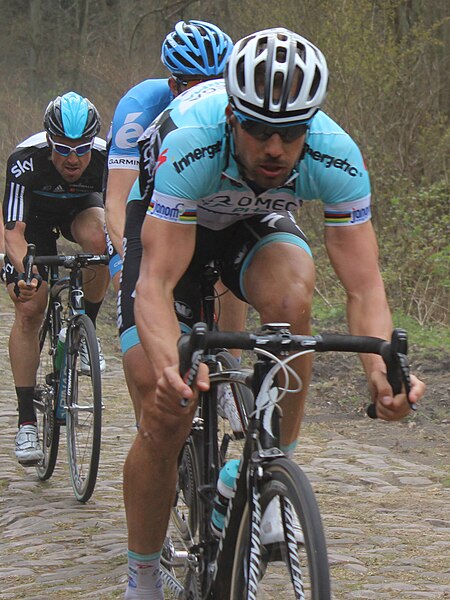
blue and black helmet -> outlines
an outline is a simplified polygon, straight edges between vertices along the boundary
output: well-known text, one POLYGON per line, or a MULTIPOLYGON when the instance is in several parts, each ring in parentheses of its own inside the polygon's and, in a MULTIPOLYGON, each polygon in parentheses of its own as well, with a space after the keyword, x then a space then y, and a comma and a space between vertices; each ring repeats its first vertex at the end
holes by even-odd
POLYGON ((99 114, 95 106, 87 99, 72 91, 57 97, 49 103, 44 115, 44 128, 50 136, 63 136, 71 139, 88 138, 94 137, 99 131, 101 127, 101 122, 99 114))
POLYGON ((187 22, 181 21, 177 23, 173 31, 166 36, 162 46, 161 60, 170 72, 175 75, 197 75, 209 77, 222 75, 227 60, 233 47, 232 39, 218 27, 212 24, 197 20, 192 20, 187 22))

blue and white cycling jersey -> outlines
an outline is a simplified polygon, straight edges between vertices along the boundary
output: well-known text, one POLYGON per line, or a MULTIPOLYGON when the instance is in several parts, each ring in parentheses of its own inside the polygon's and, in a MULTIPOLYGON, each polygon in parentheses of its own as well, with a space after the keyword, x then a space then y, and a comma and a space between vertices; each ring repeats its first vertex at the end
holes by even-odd
POLYGON ((370 181, 360 151, 350 136, 323 112, 319 112, 312 121, 306 138, 304 155, 285 183, 277 188, 256 194, 242 178, 233 155, 233 138, 227 130, 225 108, 228 102, 223 80, 215 80, 200 84, 178 96, 147 130, 139 141, 141 149, 141 188, 149 204, 147 214, 163 220, 180 223, 197 223, 214 230, 220 230, 235 222, 257 214, 279 212, 283 213, 296 211, 304 201, 319 199, 324 203, 325 225, 346 226, 362 223, 370 219, 370 181))
POLYGON ((116 108, 108 137, 111 142, 108 157, 108 169, 124 169, 139 170, 139 151, 137 143, 139 138, 159 113, 164 110, 173 98, 167 79, 148 79, 131 88, 121 99, 116 108))

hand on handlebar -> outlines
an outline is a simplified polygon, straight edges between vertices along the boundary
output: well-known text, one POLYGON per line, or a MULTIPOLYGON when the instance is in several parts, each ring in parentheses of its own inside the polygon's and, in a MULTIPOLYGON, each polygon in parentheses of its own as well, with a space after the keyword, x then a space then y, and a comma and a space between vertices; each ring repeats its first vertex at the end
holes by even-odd
POLYGON ((410 375, 411 384, 411 388, 408 401, 405 391, 402 389, 401 393, 394 395, 385 375, 382 371, 374 371, 371 376, 371 385, 373 398, 373 402, 376 407, 376 416, 384 420, 389 421, 401 420, 409 414, 412 409, 412 405, 415 405, 423 395, 425 390, 425 384, 413 375, 410 375))
POLYGON ((180 408, 185 409, 190 409, 197 405, 198 391, 207 391, 209 387, 208 367, 201 362, 195 382, 193 389, 183 380, 176 366, 170 366, 165 368, 162 373, 157 382, 156 393, 156 402, 160 409, 167 413, 179 414, 180 408), (186 400, 186 402, 181 401, 186 400))
POLYGON ((33 274, 28 283, 25 279, 23 275, 18 277, 14 287, 14 292, 17 297, 19 302, 24 303, 28 302, 32 299, 39 288, 42 282, 42 277, 37 274, 33 274))

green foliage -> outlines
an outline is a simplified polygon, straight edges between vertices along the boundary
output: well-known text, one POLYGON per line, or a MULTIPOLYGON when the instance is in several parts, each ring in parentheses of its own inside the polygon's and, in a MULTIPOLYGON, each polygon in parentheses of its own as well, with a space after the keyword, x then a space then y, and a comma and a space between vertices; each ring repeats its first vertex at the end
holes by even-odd
POLYGON ((448 324, 450 309, 450 231, 449 186, 443 182, 382 201, 383 207, 380 223, 380 237, 383 241, 380 251, 383 274, 391 300, 395 306, 416 318, 420 324, 436 322, 448 324))
MULTIPOLYGON (((373 219, 379 241, 381 262, 391 305, 422 323, 448 323, 450 286, 448 162, 450 142, 449 109, 450 69, 448 1, 444 0, 347 0, 340 2, 325 0, 281 0, 276 3, 262 3, 255 0, 184 0, 155 2, 147 0, 69 1, 65 0, 15 1, 0 0, 0 36, 2 47, 0 70, 2 78, 0 113, 0 156, 4 161, 18 141, 41 129, 43 112, 49 98, 73 88, 91 98, 101 112, 105 137, 116 103, 129 87, 145 78, 166 76, 159 59, 161 41, 177 20, 197 18, 217 23, 235 39, 262 28, 284 26, 299 32, 321 48, 328 59, 330 82, 326 111, 350 133, 362 150, 370 172, 373 191, 373 219), (52 31, 63 32, 59 35, 48 35, 48 23, 52 23, 52 31)), ((321 203, 308 203, 301 213, 300 224, 309 238, 317 266, 317 295, 335 318, 343 319, 344 294, 329 264, 323 244, 323 219, 321 203)))
POLYGON ((394 326, 405 329, 408 333, 408 337, 410 346, 420 346, 423 352, 430 350, 436 350, 440 348, 450 349, 450 328, 436 323, 429 323, 425 325, 421 325, 416 318, 406 314, 400 310, 395 310, 393 316, 394 326))
MULTIPOLYGON (((450 327, 435 323, 420 324, 417 319, 410 315, 406 314, 400 309, 393 311, 393 321, 394 327, 405 329, 408 333, 408 337, 410 349, 410 354, 417 354, 417 348, 420 348, 422 353, 429 356, 429 350, 438 350, 444 348, 448 350, 450 347, 450 327)), ((313 306, 313 333, 318 333, 326 331, 343 333, 348 331, 345 314, 345 303, 343 298, 337 299, 333 299, 333 304, 316 294, 313 306)))

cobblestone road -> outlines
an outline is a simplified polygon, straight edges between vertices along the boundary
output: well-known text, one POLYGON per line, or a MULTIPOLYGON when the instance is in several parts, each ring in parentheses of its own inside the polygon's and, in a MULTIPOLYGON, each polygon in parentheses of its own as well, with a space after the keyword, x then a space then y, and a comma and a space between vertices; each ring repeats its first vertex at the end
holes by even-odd
MULTIPOLYGON (((450 501, 448 424, 436 424, 432 432, 438 442, 434 450, 424 451, 430 432, 411 423, 395 424, 372 423, 365 419, 324 419, 316 403, 312 402, 298 454, 316 490, 327 532, 335 600, 360 599, 412 600, 450 598, 450 501), (395 443, 397 436, 403 443, 395 443)), ((133 435, 133 421, 118 354, 111 355, 106 350, 107 368, 103 381, 105 405, 101 462, 97 486, 91 502, 79 506, 72 494, 65 459, 65 445, 63 439, 57 469, 47 483, 38 482, 34 469, 24 469, 15 460, 13 453, 16 417, 13 387, 8 368, 7 339, 12 316, 10 312, 2 312, 0 326, 3 341, 0 351, 1 388, 0 393, 1 510, 0 521, 0 598, 36 600, 87 598, 121 598, 124 590, 126 536, 121 489, 122 464, 133 435)))

